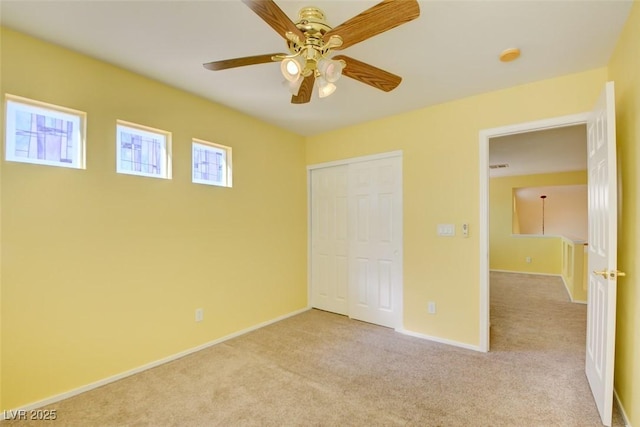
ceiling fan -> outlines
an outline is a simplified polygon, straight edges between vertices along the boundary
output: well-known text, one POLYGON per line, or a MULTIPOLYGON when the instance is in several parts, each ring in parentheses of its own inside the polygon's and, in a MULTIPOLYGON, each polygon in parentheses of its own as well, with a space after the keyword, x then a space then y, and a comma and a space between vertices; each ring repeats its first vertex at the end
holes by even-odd
POLYGON ((401 82, 401 77, 386 71, 344 55, 331 56, 334 50, 341 50, 417 18, 421 12, 417 0, 385 0, 364 11, 336 27, 332 28, 326 23, 324 13, 316 7, 305 7, 299 11, 299 20, 294 24, 273 0, 242 0, 247 6, 286 40, 289 53, 275 53, 216 61, 203 64, 206 69, 215 71, 244 66, 273 62, 281 62, 281 70, 292 96, 291 102, 295 104, 304 104, 310 101, 314 85, 317 84, 319 97, 326 97, 336 90, 335 82, 342 74, 378 89, 388 92, 396 88, 401 82))

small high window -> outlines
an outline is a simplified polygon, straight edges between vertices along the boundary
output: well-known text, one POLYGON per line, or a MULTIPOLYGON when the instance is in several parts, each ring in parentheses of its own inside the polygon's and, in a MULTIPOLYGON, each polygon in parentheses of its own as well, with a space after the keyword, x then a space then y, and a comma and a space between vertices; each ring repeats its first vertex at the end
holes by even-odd
POLYGON ((71 168, 85 169, 85 137, 86 113, 58 106, 11 95, 6 95, 5 157, 7 161, 12 161, 71 168))
POLYGON ((171 179, 171 133, 136 124, 118 120, 116 141, 117 171, 119 173, 167 179, 171 179))
POLYGON ((192 139, 192 182, 196 183, 228 187, 232 187, 232 164, 231 158, 232 148, 196 139, 192 139))

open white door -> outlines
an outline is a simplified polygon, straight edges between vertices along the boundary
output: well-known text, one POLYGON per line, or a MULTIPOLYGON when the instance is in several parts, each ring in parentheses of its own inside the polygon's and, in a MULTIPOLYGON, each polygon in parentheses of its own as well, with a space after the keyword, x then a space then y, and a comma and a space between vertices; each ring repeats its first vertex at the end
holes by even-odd
POLYGON ((588 212, 589 221, 588 264, 589 268, 588 287, 588 302, 586 352, 586 373, 603 425, 610 426, 612 419, 616 308, 617 278, 620 273, 617 270, 617 192, 614 83, 608 82, 595 107, 587 123, 588 143, 588 212))

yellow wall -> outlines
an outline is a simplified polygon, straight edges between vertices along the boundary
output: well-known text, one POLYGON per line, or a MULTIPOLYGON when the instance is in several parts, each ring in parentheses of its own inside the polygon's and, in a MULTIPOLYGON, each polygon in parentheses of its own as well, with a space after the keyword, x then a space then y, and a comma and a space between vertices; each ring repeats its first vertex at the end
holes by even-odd
POLYGON ((618 267, 628 275, 618 280, 615 387, 632 425, 640 426, 640 280, 638 276, 640 272, 640 229, 637 225, 640 221, 640 182, 638 172, 640 165, 640 76, 640 2, 636 0, 634 4, 609 66, 609 78, 615 82, 616 98, 618 156, 621 190, 621 216, 619 224, 618 245, 618 267))
POLYGON ((490 242, 490 270, 507 271, 527 273, 560 275, 561 271, 561 267, 562 249, 561 238, 557 236, 538 236, 532 237, 523 235, 511 237, 507 240, 493 241, 490 242), (525 261, 528 257, 531 261, 529 262, 525 261))
POLYGON ((535 237, 513 236, 512 231, 513 194, 514 188, 562 185, 587 184, 587 175, 586 171, 502 177, 490 179, 489 191, 490 221, 490 268, 497 270, 552 274, 561 274, 562 246, 561 239, 557 237, 535 237), (530 264, 525 261, 525 257, 531 257, 530 264))
POLYGON ((637 222, 640 121, 640 8, 637 2, 609 67, 496 91, 308 138, 304 139, 152 81, 9 31, 2 31, 2 91, 85 110, 89 115, 88 169, 84 172, 2 162, 1 169, 1 250, 2 378, 1 408, 13 408, 109 376, 211 340, 306 305, 306 225, 304 165, 399 149, 404 150, 404 328, 472 345, 479 344, 478 131, 483 129, 591 110, 608 76, 616 81, 623 195, 619 266, 630 275, 619 286, 616 388, 633 425, 640 423, 640 294, 634 267, 640 263, 637 222), (166 181, 115 175, 114 120, 123 119, 174 131, 174 180, 166 181), (234 189, 207 188, 189 184, 188 140, 194 136, 234 147, 234 189), (436 223, 470 223, 470 238, 437 238, 436 223), (205 308, 205 322, 195 325, 193 317, 195 307, 205 308), (426 315, 426 301, 438 301, 438 315, 426 315), (62 227, 47 228, 43 219, 62 227), (161 234, 153 228, 170 224, 161 234))
POLYGON ((404 327, 411 331, 473 345, 479 345, 479 242, 478 238, 479 206, 479 131, 483 129, 589 111, 594 104, 606 80, 606 68, 586 72, 515 87, 463 99, 307 138, 307 163, 311 164, 394 150, 403 150, 404 246, 404 327), (436 230, 437 223, 454 223, 460 231, 461 223, 470 223, 470 237, 465 239, 459 233, 453 238, 437 237, 436 230), (427 301, 437 301, 438 313, 434 315, 427 314, 427 301))
POLYGON ((100 380, 305 307, 307 303, 306 264, 306 178, 304 138, 126 71, 5 29, 2 33, 1 91, 85 111, 88 115, 87 170, 76 170, 3 161, 1 174, 2 230, 2 409, 15 408, 100 380), (173 132, 173 180, 166 180, 119 175, 115 171, 115 128, 117 118, 173 132), (192 136, 233 147, 234 183, 233 189, 191 184, 190 168, 192 136), (204 308, 204 322, 194 322, 195 308, 204 308))
POLYGON ((583 243, 578 243, 562 237, 562 278, 570 297, 573 302, 587 303, 587 277, 585 274, 585 269, 588 264, 588 255, 586 250, 587 246, 583 243))

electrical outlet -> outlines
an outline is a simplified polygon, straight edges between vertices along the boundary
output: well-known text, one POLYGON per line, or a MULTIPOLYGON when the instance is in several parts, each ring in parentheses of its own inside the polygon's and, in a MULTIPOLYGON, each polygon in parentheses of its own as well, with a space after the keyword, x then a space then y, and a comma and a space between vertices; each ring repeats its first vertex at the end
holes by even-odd
POLYGON ((526 263, 530 263, 532 262, 532 258, 528 256, 525 258, 526 263))
POLYGON ((199 308, 195 310, 195 320, 196 322, 200 322, 203 321, 203 309, 201 308, 199 308))
POLYGON ((427 309, 429 314, 436 314, 436 304, 434 301, 430 301, 429 300, 427 309))

